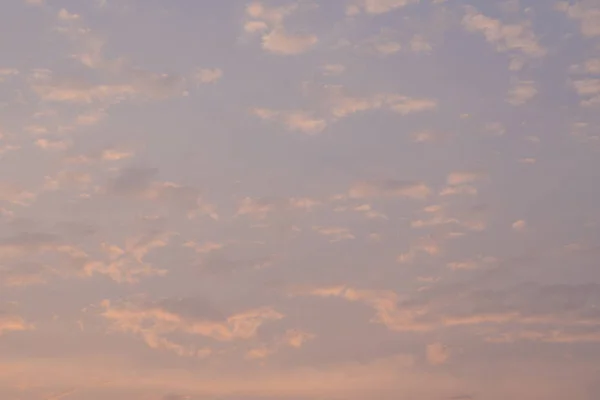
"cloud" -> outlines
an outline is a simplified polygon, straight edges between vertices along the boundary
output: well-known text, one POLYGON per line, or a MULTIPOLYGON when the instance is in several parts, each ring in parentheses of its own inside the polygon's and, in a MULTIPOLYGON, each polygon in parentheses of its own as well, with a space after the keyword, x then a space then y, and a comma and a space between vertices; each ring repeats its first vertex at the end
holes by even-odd
POLYGON ((307 112, 298 110, 292 111, 279 111, 263 108, 256 108, 252 110, 252 114, 263 120, 277 122, 281 124, 287 129, 291 131, 296 131, 310 135, 315 135, 321 133, 327 126, 326 120, 314 116, 307 112))
POLYGON ((26 190, 18 185, 13 183, 7 182, 0 182, 0 201, 25 206, 30 204, 36 199, 36 194, 26 190))
POLYGON ((196 243, 192 241, 189 241, 184 244, 185 247, 192 248, 198 254, 207 254, 216 251, 220 250, 226 246, 222 243, 212 242, 208 242, 201 244, 196 243))
POLYGON ((0 68, 0 83, 4 82, 7 79, 14 76, 19 75, 19 70, 12 68, 0 68))
POLYGON ((306 34, 302 35, 296 34, 291 34, 287 32, 282 28, 277 28, 262 36, 262 47, 266 50, 273 53, 284 55, 295 55, 303 53, 309 50, 318 42, 318 38, 314 35, 310 35, 306 34))
POLYGON ((426 348, 426 353, 428 362, 432 365, 441 365, 446 363, 450 357, 450 350, 445 346, 441 343, 437 342, 429 345, 426 348))
POLYGON ((263 345, 252 349, 246 353, 246 359, 262 360, 278 352, 283 347, 289 347, 297 349, 301 347, 307 342, 314 339, 316 336, 310 333, 295 329, 291 329, 286 331, 284 335, 276 340, 276 342, 271 345, 263 345))
POLYGON ((83 154, 77 154, 75 155, 71 154, 64 157, 64 162, 68 164, 89 164, 104 161, 118 161, 128 159, 134 156, 135 154, 131 151, 112 147, 108 147, 103 149, 93 151, 83 154))
POLYGON ((173 334, 205 337, 221 342, 229 342, 239 340, 247 340, 255 337, 258 329, 265 323, 282 319, 284 316, 273 309, 268 307, 253 309, 232 315, 223 320, 217 319, 210 315, 184 313, 177 310, 178 303, 173 303, 170 308, 167 303, 154 302, 139 304, 128 302, 116 304, 106 300, 102 302, 103 310, 101 314, 110 324, 111 330, 125 333, 129 333, 139 337, 151 348, 172 351, 181 356, 194 356, 199 353, 195 347, 187 347, 166 338, 173 334))
POLYGON ((460 185, 473 183, 479 180, 486 175, 479 172, 462 171, 454 172, 448 175, 447 180, 447 184, 451 186, 455 186, 460 185))
POLYGON ((66 150, 72 146, 72 142, 65 140, 51 140, 40 138, 35 141, 35 145, 42 149, 46 150, 55 151, 62 151, 66 150))
POLYGON ((475 258, 462 261, 456 261, 448 263, 447 265, 450 269, 455 270, 473 270, 478 269, 485 265, 489 265, 493 264, 498 261, 493 257, 485 257, 479 256, 475 258))
POLYGON ((366 304, 373 308, 377 315, 372 322, 380 323, 392 331, 405 332, 424 332, 429 331, 433 328, 427 323, 422 323, 418 321, 420 316, 424 315, 426 311, 422 309, 417 309, 409 307, 398 308, 399 297, 393 292, 387 291, 359 290, 344 286, 337 286, 339 287, 305 289, 294 292, 293 295, 313 296, 322 297, 340 297, 351 302, 358 302, 366 304))
POLYGON ((502 123, 498 122, 492 122, 490 123, 486 123, 484 128, 486 132, 495 136, 501 136, 505 134, 506 133, 506 129, 502 123))
POLYGON ((525 221, 523 220, 519 220, 515 222, 512 225, 513 230, 520 231, 524 230, 525 229, 527 225, 525 221))
POLYGON ((535 97, 538 92, 533 81, 520 81, 509 90, 509 95, 507 101, 512 105, 516 106, 524 104, 530 100, 535 97))
POLYGON ((214 205, 205 202, 199 191, 195 188, 170 182, 158 181, 158 169, 154 168, 128 167, 120 170, 118 175, 110 180, 106 186, 106 193, 110 195, 114 195, 157 202, 178 211, 185 211, 189 218, 194 218, 200 215, 204 215, 208 216, 214 220, 218 220, 219 216, 214 205))
POLYGON ((591 58, 593 59, 586 60, 583 65, 576 64, 571 66, 569 69, 569 72, 575 74, 581 74, 600 75, 600 58, 591 58))
POLYGON ((196 82, 203 84, 210 83, 215 83, 220 80, 223 76, 223 70, 216 68, 212 69, 201 69, 196 72, 195 77, 196 82))
POLYGON ((155 249, 166 247, 174 233, 170 232, 151 231, 142 235, 127 238, 123 247, 103 243, 102 248, 108 260, 89 263, 85 267, 86 274, 91 275, 97 273, 106 275, 118 283, 135 283, 144 277, 165 276, 168 271, 164 269, 156 268, 149 263, 145 261, 145 256, 155 249))
POLYGON ((407 96, 395 94, 386 94, 384 93, 361 97, 347 94, 344 87, 337 85, 330 85, 325 87, 325 101, 333 118, 339 119, 360 112, 384 108, 402 115, 406 115, 433 110, 437 108, 437 101, 432 99, 418 98, 412 98, 407 96))
POLYGON ((47 73, 31 80, 30 84, 35 93, 44 101, 60 103, 87 104, 100 103, 104 105, 110 105, 137 98, 144 100, 161 100, 184 93, 185 78, 174 74, 160 74, 139 69, 129 68, 117 82, 99 84, 80 79, 68 78, 53 78, 51 73, 47 73))
POLYGON ((295 329, 291 329, 286 332, 283 338, 283 342, 287 345, 294 348, 299 348, 303 346, 307 342, 315 338, 315 335, 310 333, 295 329))
POLYGON ((28 323, 21 317, 14 315, 0 312, 0 336, 10 332, 14 332, 25 331, 34 329, 34 326, 28 323))
POLYGON ((78 115, 75 120, 75 124, 79 126, 92 126, 97 124, 107 117, 107 112, 103 109, 99 109, 95 110, 89 111, 78 115))
POLYGON ((410 4, 418 3, 420 0, 358 0, 354 2, 353 8, 350 8, 350 14, 354 14, 361 9, 365 12, 371 14, 377 15, 378 14, 383 14, 406 6, 410 4))
POLYGON ((428 53, 432 51, 433 49, 432 45, 427 41, 427 39, 420 35, 414 35, 411 39, 410 44, 410 48, 413 52, 420 53, 428 53))
POLYGON ((339 241, 355 239, 355 237, 347 228, 339 227, 324 227, 316 226, 312 229, 323 236, 329 237, 331 242, 337 242, 339 241))
POLYGON ((292 210, 312 211, 316 207, 322 204, 321 202, 312 198, 307 197, 297 198, 256 198, 246 197, 239 201, 236 214, 238 216, 249 216, 258 219, 263 219, 272 212, 294 211, 292 210))
POLYGON ((581 1, 571 4, 565 1, 556 2, 556 9, 566 14, 570 19, 578 21, 580 24, 580 29, 582 34, 587 37, 593 37, 600 36, 600 7, 597 7, 595 2, 585 1, 581 1))
POLYGON ((268 30, 268 26, 265 22, 261 21, 247 21, 244 25, 244 30, 249 33, 255 33, 262 32, 268 30))
POLYGON ((83 82, 65 80, 46 83, 34 84, 33 88, 40 98, 46 101, 55 102, 78 103, 91 103, 95 102, 112 103, 117 103, 136 94, 136 89, 130 84, 117 84, 95 85, 83 82))
POLYGON ((369 181, 363 181, 353 184, 348 193, 349 198, 391 197, 402 197, 416 199, 425 199, 431 194, 431 190, 425 183, 412 181, 382 180, 373 180, 369 181))
POLYGON ((470 32, 478 32, 484 35, 487 41, 495 46, 497 51, 502 52, 517 52, 529 57, 543 57, 547 52, 539 43, 531 27, 531 24, 526 22, 520 24, 506 25, 500 21, 486 16, 480 13, 473 6, 467 6, 465 15, 462 20, 462 24, 465 29, 470 32))
POLYGON ((77 20, 81 17, 77 14, 71 13, 67 10, 63 8, 59 11, 57 15, 60 20, 67 21, 72 21, 77 20))
POLYGON ((581 106, 592 106, 600 104, 600 79, 583 79, 581 80, 576 80, 572 82, 574 88, 578 95, 583 98, 581 102, 581 106))
POLYGON ((8 263, 0 268, 0 284, 9 287, 22 287, 45 284, 47 281, 47 276, 53 273, 51 269, 43 264, 22 262, 17 262, 13 264, 8 263))
POLYGON ((277 205, 275 201, 268 199, 257 199, 246 197, 240 201, 237 210, 237 215, 242 216, 252 216, 256 218, 261 219, 265 218, 268 214, 276 209, 277 205))
POLYGON ((139 194, 147 191, 158 176, 158 169, 152 168, 129 167, 121 170, 118 176, 111 180, 108 185, 107 189, 110 194, 123 195, 139 194))
POLYGON ((437 256, 441 251, 440 243, 436 240, 431 237, 425 237, 417 240, 413 243, 411 243, 409 250, 397 256, 396 261, 400 264, 410 264, 414 262, 420 254, 425 254, 429 256, 437 256))
MULTIPOLYGON (((414 219, 411 223, 411 228, 423 228, 438 227, 446 225, 454 225, 474 231, 482 231, 485 227, 485 222, 479 214, 480 213, 466 213, 466 215, 461 215, 462 213, 454 213, 448 212, 448 207, 440 205, 432 205, 424 208, 425 218, 414 219)), ((445 195, 445 191, 442 191, 441 195, 445 195)), ((464 186, 458 186, 462 188, 464 186)))
POLYGON ((402 49, 402 45, 398 42, 389 40, 381 40, 374 44, 375 50, 379 53, 386 56, 392 55, 398 53, 402 49))
POLYGON ((267 7, 262 2, 254 1, 246 6, 246 13, 249 17, 262 20, 271 25, 279 25, 283 23, 284 19, 298 9, 298 4, 291 4, 279 7, 267 7))
POLYGON ((260 33, 262 48, 267 51, 275 54, 284 55, 296 55, 304 53, 311 49, 318 41, 317 35, 307 34, 290 33, 284 26, 284 20, 291 14, 299 9, 298 4, 291 4, 287 6, 277 7, 268 7, 260 2, 254 2, 246 6, 246 16, 252 19, 246 21, 244 25, 244 30, 251 34, 260 33))
POLYGON ((440 196, 461 195, 469 195, 474 196, 478 194, 477 189, 472 184, 486 176, 486 175, 480 172, 462 171, 454 172, 448 175, 447 180, 447 186, 441 190, 439 194, 440 196))
POLYGON ((328 76, 339 75, 345 72, 346 71, 346 67, 344 65, 340 64, 326 64, 321 67, 323 74, 328 76))

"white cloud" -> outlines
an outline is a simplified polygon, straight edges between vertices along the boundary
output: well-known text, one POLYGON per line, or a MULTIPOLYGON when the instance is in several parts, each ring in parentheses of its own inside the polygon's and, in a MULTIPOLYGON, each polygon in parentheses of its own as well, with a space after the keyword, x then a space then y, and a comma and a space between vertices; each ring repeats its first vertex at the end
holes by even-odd
POLYGON ((600 79, 583 79, 573 81, 573 86, 578 95, 583 98, 581 102, 581 106, 592 106, 600 104, 600 79))
POLYGON ((352 15, 356 15, 361 8, 364 12, 375 15, 379 14, 383 14, 406 6, 410 4, 417 3, 420 1, 418 0, 356 0, 353 5, 347 8, 347 14, 352 15))
POLYGON ((583 65, 576 64, 571 66, 569 70, 571 73, 580 74, 600 75, 600 58, 591 58, 593 59, 586 60, 583 65))
POLYGON ((326 64, 322 66, 322 70, 324 75, 332 76, 333 75, 339 75, 345 72, 346 68, 344 65, 340 64, 326 64))
POLYGON ((506 133, 506 129, 502 123, 498 122, 491 122, 486 124, 484 128, 486 132, 495 136, 501 136, 505 134, 506 133))
POLYGON ((10 332, 14 332, 31 330, 34 328, 33 325, 29 324, 21 317, 15 315, 7 314, 0 314, 0 336, 6 333, 10 332))
POLYGON ((112 330, 132 334, 139 337, 151 348, 172 351, 181 356, 195 356, 199 353, 194 349, 175 342, 167 338, 173 334, 207 337, 222 342, 228 342, 236 340, 247 340, 255 337, 258 329, 266 322, 282 319, 284 316, 273 309, 268 307, 253 309, 232 315, 223 320, 219 320, 209 316, 194 316, 178 312, 176 301, 174 305, 157 303, 141 304, 130 303, 114 304, 106 299, 102 303, 103 311, 101 315, 110 322, 112 330))
POLYGON ((3 201, 15 204, 22 205, 27 205, 31 203, 37 196, 33 193, 24 189, 18 185, 4 181, 5 182, 0 182, 0 201, 3 201))
POLYGON ((295 55, 303 53, 309 50, 318 42, 318 38, 314 35, 306 34, 290 34, 282 28, 277 28, 262 36, 262 46, 264 49, 273 53, 284 55, 295 55))
POLYGON ((19 70, 12 68, 0 68, 0 83, 4 82, 7 78, 14 76, 19 75, 19 70))
POLYGON ((533 81, 520 81, 509 90, 509 95, 507 101, 512 105, 516 106, 524 104, 536 96, 537 92, 538 92, 533 81))
POLYGON ((114 103, 136 94, 136 90, 131 84, 96 85, 80 82, 66 81, 68 82, 59 82, 52 84, 37 84, 32 87, 44 101, 79 103, 92 103, 97 101, 102 102, 114 103))
POLYGON ((526 164, 534 164, 536 163, 536 159, 531 157, 527 157, 529 158, 523 158, 519 160, 521 163, 526 164))
POLYGON ((424 183, 420 182, 385 180, 380 180, 378 181, 363 181, 355 183, 349 190, 348 195, 351 198, 387 197, 403 197, 417 199, 426 199, 431 193, 431 189, 424 183))
POLYGON ((277 122, 285 126, 288 130, 301 132, 310 135, 314 135, 322 132, 327 126, 326 120, 312 116, 311 114, 305 111, 298 110, 290 111, 279 111, 263 108, 257 108, 252 110, 252 113, 256 116, 264 120, 277 122))
POLYGON ((582 34, 587 37, 593 37, 600 36, 600 7, 598 3, 593 1, 580 1, 573 4, 565 1, 561 1, 556 4, 556 9, 563 12, 571 19, 578 21, 580 24, 580 29, 582 34))
POLYGON ((441 343, 438 342, 428 345, 426 349, 426 353, 428 362, 432 365, 441 365, 446 363, 450 357, 451 354, 449 349, 441 343))
POLYGON ((63 8, 58 13, 58 18, 65 21, 71 21, 80 19, 80 16, 77 14, 71 13, 67 10, 63 8))
POLYGON ((254 33, 263 32, 267 30, 268 30, 268 26, 265 22, 252 20, 253 21, 247 21, 244 25, 244 30, 249 33, 254 33))
POLYGON ((335 119, 343 118, 356 113, 380 109, 386 109, 399 114, 404 115, 429 111, 433 110, 437 108, 437 101, 433 99, 419 98, 414 98, 397 94, 380 93, 366 96, 357 96, 348 94, 343 86, 335 85, 330 85, 325 87, 324 97, 330 113, 335 119))
POLYGON ((522 220, 517 220, 519 221, 515 221, 512 225, 513 230, 518 231, 523 231, 526 227, 527 226, 526 221, 522 220))
POLYGON ((475 182, 485 177, 485 174, 479 172, 463 171, 458 172, 454 172, 449 174, 447 178, 447 184, 453 186, 467 184, 475 182))
POLYGON ((391 110, 398 113, 402 115, 406 115, 414 113, 429 111, 433 110, 437 108, 437 101, 432 99, 419 99, 411 98, 403 96, 393 96, 391 100, 390 105, 391 110))
POLYGON ((420 35, 414 35, 411 39, 410 43, 410 47, 413 52, 422 53, 428 53, 432 51, 433 49, 432 45, 427 41, 427 39, 420 35))
POLYGON ((244 31, 251 34, 261 33, 261 44, 263 49, 274 54, 285 55, 296 55, 309 51, 318 41, 317 36, 312 34, 290 33, 284 25, 284 20, 294 12, 298 10, 298 4, 292 4, 280 7, 269 7, 260 2, 254 2, 246 6, 246 15, 252 18, 244 23, 244 31))
POLYGON ((383 55, 391 55, 397 53, 402 49, 402 45, 398 42, 389 40, 382 40, 374 44, 374 46, 377 51, 378 52, 383 55))
POLYGON ((339 227, 322 227, 316 226, 312 228, 321 235, 329 237, 331 242, 337 242, 339 241, 355 239, 355 236, 347 228, 339 227))
POLYGON ((413 142, 418 143, 423 143, 432 142, 436 141, 437 137, 437 135, 431 131, 426 130, 424 131, 420 131, 413 134, 412 133, 412 138, 413 142))
POLYGON ((201 69, 195 74, 195 78, 196 82, 204 84, 205 83, 214 83, 218 81, 222 78, 223 74, 223 70, 216 68, 211 69, 201 69))
POLYGON ((72 143, 66 140, 56 140, 54 141, 42 138, 35 140, 35 145, 45 150, 63 151, 71 147, 72 143))
POLYGON ((192 248, 196 253, 201 254, 206 254, 223 249, 226 246, 222 243, 214 242, 208 242, 201 244, 196 243, 192 241, 184 243, 185 248, 186 247, 192 248))
POLYGON ((262 20, 271 25, 281 25, 286 17, 298 9, 297 3, 279 7, 271 7, 265 6, 262 2, 256 1, 247 5, 246 10, 246 14, 252 18, 262 20))
POLYGON ((526 22, 520 24, 506 25, 500 21, 486 16, 480 13, 473 6, 467 6, 465 15, 462 20, 462 24, 465 29, 470 32, 478 32, 484 35, 488 42, 495 45, 497 51, 503 52, 514 51, 530 57, 539 57, 544 56, 547 52, 539 43, 531 27, 531 24, 526 22))

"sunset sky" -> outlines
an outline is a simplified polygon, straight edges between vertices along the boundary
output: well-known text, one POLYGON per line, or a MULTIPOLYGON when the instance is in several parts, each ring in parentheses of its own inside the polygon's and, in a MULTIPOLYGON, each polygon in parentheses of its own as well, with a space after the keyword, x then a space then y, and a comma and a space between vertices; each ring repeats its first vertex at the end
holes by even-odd
POLYGON ((599 400, 600 393, 600 0, 4 0, 0 0, 0 400, 599 400))

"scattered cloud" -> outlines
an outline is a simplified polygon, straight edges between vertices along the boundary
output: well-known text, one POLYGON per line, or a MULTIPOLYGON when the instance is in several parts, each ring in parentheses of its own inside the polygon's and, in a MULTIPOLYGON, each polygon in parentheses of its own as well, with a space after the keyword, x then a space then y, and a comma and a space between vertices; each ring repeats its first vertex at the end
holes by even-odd
POLYGON ((282 28, 277 28, 262 36, 262 47, 266 50, 273 53, 284 55, 294 55, 301 54, 309 50, 318 42, 318 38, 314 35, 308 34, 291 34, 287 32, 282 28))
POLYGON ((279 111, 263 108, 257 108, 252 110, 252 114, 263 120, 277 122, 281 124, 287 129, 292 131, 296 131, 310 135, 320 134, 327 126, 327 121, 321 118, 316 117, 305 111, 296 110, 294 111, 279 111))
POLYGON ((33 325, 26 323, 24 319, 18 316, 9 314, 0 313, 0 337, 5 334, 12 332, 25 331, 33 329, 33 325))
POLYGON ((322 68, 323 74, 328 76, 339 75, 345 72, 346 71, 346 67, 344 65, 340 64, 326 64, 322 66, 322 68))
POLYGON ((446 363, 449 359, 451 354, 449 349, 441 343, 437 342, 429 345, 426 348, 426 353, 428 362, 432 365, 441 365, 446 363))
POLYGON ((600 104, 600 79, 583 79, 581 80, 576 80, 572 82, 574 88, 578 95, 582 98, 581 105, 586 107, 593 106, 600 104))
POLYGON ((499 20, 488 17, 481 13, 472 6, 467 6, 465 15, 462 20, 462 24, 465 29, 470 32, 483 34, 487 41, 495 46, 496 50, 502 52, 516 52, 528 57, 542 57, 548 52, 539 44, 538 40, 531 27, 531 23, 527 22, 509 25, 503 23, 499 20))
POLYGON ((195 77, 196 82, 203 84, 210 83, 214 83, 220 80, 223 76, 223 70, 216 68, 211 69, 201 69, 196 72, 195 77))
POLYGON ((517 220, 519 221, 515 221, 512 225, 513 230, 518 231, 522 231, 526 228, 527 224, 526 221, 522 220, 517 220))
POLYGON ((157 303, 146 303, 138 304, 129 302, 115 303, 105 300, 102 304, 102 316, 107 320, 112 331, 128 333, 138 337, 150 348, 171 351, 181 356, 197 356, 199 349, 193 346, 187 347, 168 339, 168 336, 175 333, 184 335, 205 337, 220 342, 230 342, 236 340, 246 340, 254 338, 260 326, 270 321, 275 321, 285 317, 273 309, 268 307, 254 309, 234 314, 224 319, 218 318, 206 312, 206 306, 201 303, 196 304, 192 303, 186 307, 194 307, 184 313, 182 307, 188 303, 177 301, 165 301, 157 303))
POLYGON ((77 14, 71 13, 65 9, 63 7, 58 13, 58 18, 61 20, 66 21, 70 21, 77 20, 81 17, 77 14))
POLYGON ((372 180, 354 183, 347 194, 351 198, 390 197, 402 197, 416 199, 418 200, 427 198, 432 192, 430 188, 423 182, 388 180, 372 180))
POLYGON ((586 0, 573 3, 562 1, 557 2, 555 7, 559 11, 563 12, 571 19, 580 23, 580 29, 582 34, 587 37, 593 37, 600 36, 600 7, 598 7, 597 3, 593 1, 584 1, 586 0))
POLYGON ((347 10, 347 14, 351 15, 355 15, 361 11, 361 10, 369 14, 377 15, 387 13, 406 6, 411 4, 418 3, 419 0, 355 0, 352 5, 348 6, 347 10))
POLYGON ((339 242, 339 241, 355 239, 355 237, 347 228, 339 227, 324 227, 316 226, 312 228, 318 233, 329 238, 331 242, 339 242))
POLYGON ((249 19, 244 23, 244 30, 248 33, 253 34, 260 33, 262 48, 267 51, 275 54, 284 55, 296 55, 304 53, 308 51, 318 43, 318 39, 316 35, 312 34, 298 33, 291 33, 284 25, 284 20, 290 15, 299 9, 298 4, 291 4, 286 6, 276 7, 269 7, 260 2, 252 2, 246 8, 246 14, 249 19))
POLYGON ((512 105, 517 106, 524 104, 535 97, 538 92, 535 85, 534 81, 520 81, 509 90, 508 102, 512 105))

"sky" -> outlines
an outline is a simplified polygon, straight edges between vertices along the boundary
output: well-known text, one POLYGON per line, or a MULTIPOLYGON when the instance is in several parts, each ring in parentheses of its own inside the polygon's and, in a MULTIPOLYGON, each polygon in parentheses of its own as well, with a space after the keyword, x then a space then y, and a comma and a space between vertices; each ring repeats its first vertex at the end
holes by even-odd
POLYGON ((0 399, 11 400, 593 400, 600 399, 600 0, 1 0, 0 5, 0 399))

